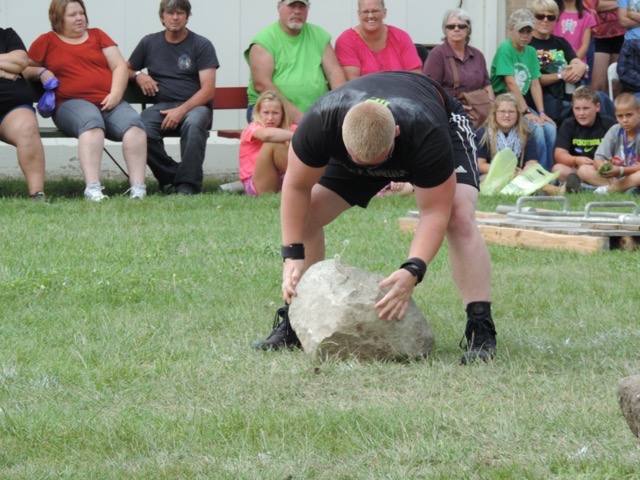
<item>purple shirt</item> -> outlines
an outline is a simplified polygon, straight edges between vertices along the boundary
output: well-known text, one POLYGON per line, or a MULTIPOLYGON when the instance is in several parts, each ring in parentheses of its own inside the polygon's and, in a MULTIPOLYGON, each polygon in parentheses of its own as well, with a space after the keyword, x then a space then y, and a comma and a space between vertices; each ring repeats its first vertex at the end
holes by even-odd
POLYGON ((482 53, 476 48, 466 45, 463 60, 459 59, 447 41, 431 50, 423 68, 423 73, 437 82, 451 95, 463 92, 468 92, 483 88, 491 83, 489 77, 485 59, 482 53), (454 77, 449 58, 454 58, 456 65, 460 84, 456 92, 454 92, 454 77))

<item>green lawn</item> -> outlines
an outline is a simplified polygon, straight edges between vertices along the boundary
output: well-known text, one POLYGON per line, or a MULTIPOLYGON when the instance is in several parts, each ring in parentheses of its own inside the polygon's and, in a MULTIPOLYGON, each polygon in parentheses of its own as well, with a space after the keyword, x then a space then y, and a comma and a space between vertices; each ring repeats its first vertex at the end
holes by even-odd
MULTIPOLYGON (((140 202, 119 195, 127 186, 108 185, 110 200, 97 205, 69 196, 83 192, 79 184, 64 181, 47 187, 52 201, 48 206, 24 199, 24 183, 0 182, 1 194, 22 196, 0 198, 3 222, 0 244, 0 479, 398 479, 640 479, 640 450, 620 412, 615 393, 617 381, 640 370, 639 296, 640 252, 613 251, 592 255, 491 246, 495 316, 500 356, 491 364, 460 366, 458 343, 464 331, 464 311, 451 277, 445 243, 414 298, 436 332, 436 346, 429 360, 409 363, 317 362, 302 352, 255 352, 250 342, 269 333, 275 309, 280 305, 279 196, 257 198, 214 193, 193 197, 152 195, 140 202)), ((411 236, 398 231, 398 218, 415 208, 412 198, 374 199, 367 210, 350 210, 327 229, 327 256, 340 254, 343 262, 385 275, 405 260, 411 236)), ((490 211, 512 199, 482 199, 480 209, 490 211)), ((580 208, 594 196, 571 196, 571 208, 580 208)))

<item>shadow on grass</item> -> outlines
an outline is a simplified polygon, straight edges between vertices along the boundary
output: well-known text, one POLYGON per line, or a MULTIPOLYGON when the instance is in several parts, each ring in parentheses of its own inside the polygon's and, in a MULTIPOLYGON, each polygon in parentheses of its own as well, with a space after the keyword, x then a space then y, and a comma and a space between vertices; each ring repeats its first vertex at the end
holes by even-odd
MULTIPOLYGON (((84 181, 77 179, 64 178, 57 180, 46 181, 45 186, 46 193, 48 197, 64 198, 82 198, 85 186, 84 181)), ((0 198, 29 198, 26 182, 22 179, 0 179, 0 198)), ((104 193, 110 196, 123 193, 129 188, 129 184, 128 180, 106 180, 101 182, 105 188, 104 193)), ((219 187, 222 182, 211 180, 204 180, 202 193, 221 193, 219 187)), ((160 193, 157 181, 153 180, 147 180, 147 193, 151 195, 160 193)))

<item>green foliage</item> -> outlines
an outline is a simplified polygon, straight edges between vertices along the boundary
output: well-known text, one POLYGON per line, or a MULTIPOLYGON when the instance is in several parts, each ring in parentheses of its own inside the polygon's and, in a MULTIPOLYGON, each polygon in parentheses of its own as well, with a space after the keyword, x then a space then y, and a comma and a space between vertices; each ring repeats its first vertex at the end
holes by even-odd
MULTIPOLYGON (((640 453, 616 403, 615 386, 620 378, 638 372, 637 282, 640 263, 638 253, 613 251, 595 255, 490 247, 493 261, 493 304, 498 333, 499 357, 490 365, 459 366, 459 342, 464 329, 464 310, 450 274, 446 242, 414 297, 437 333, 436 349, 427 361, 404 363, 318 363, 301 352, 253 352, 250 342, 269 333, 276 308, 280 305, 279 196, 255 198, 218 193, 191 197, 152 195, 140 202, 119 195, 127 185, 109 185, 111 199, 99 204, 82 201, 65 192, 81 192, 82 186, 67 181, 47 186, 53 203, 41 204, 22 198, 0 198, 4 226, 0 235, 0 479, 54 478, 135 479, 217 478, 224 479, 452 479, 605 479, 636 478, 640 453)), ((386 275, 404 261, 412 237, 398 230, 398 218, 416 207, 411 198, 375 198, 368 209, 348 211, 326 230, 327 258, 339 254, 343 262, 386 275)), ((513 198, 482 198, 480 210, 491 211, 513 198)), ((596 197, 583 194, 571 197, 573 209, 596 197)), ((0 192, 11 191, 12 185, 0 181, 0 192)))

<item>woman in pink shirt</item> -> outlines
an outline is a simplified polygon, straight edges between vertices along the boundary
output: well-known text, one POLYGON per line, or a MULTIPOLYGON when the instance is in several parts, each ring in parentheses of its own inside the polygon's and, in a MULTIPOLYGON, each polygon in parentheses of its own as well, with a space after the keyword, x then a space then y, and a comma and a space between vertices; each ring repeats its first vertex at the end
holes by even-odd
POLYGON ((358 7, 359 25, 344 32, 336 39, 335 49, 338 60, 344 70, 348 80, 367 74, 392 70, 403 70, 412 71, 417 73, 421 72, 422 63, 412 40, 407 32, 384 23, 387 11, 384 5, 384 0, 358 0, 358 7))

